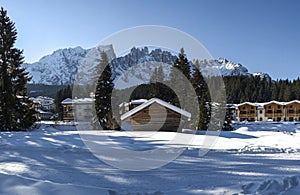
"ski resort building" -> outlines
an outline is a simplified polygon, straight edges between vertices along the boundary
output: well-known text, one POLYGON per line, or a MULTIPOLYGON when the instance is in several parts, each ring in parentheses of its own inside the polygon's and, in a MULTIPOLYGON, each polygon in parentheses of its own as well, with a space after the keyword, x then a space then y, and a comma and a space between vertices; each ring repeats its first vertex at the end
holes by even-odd
POLYGON ((240 104, 237 106, 238 110, 238 117, 240 121, 257 121, 257 105, 253 103, 247 102, 240 104))
MULTIPOLYGON (((174 132, 182 130, 183 124, 191 118, 191 113, 188 112, 182 109, 157 98, 153 98, 149 100, 143 102, 142 104, 140 100, 138 106, 135 104, 132 109, 122 115, 121 114, 121 119, 122 123, 121 127, 123 130, 144 131, 174 131, 174 132)), ((130 102, 129 105, 133 105, 130 102)))
POLYGON ((63 120, 66 121, 72 121, 74 120, 84 122, 91 121, 92 117, 93 117, 92 112, 94 101, 94 99, 92 98, 84 98, 74 99, 68 98, 64 100, 61 103, 63 107, 63 120))
POLYGON ((50 120, 54 119, 55 114, 54 113, 54 99, 49 97, 39 96, 37 97, 31 97, 30 99, 32 102, 32 106, 35 110, 36 112, 34 116, 35 116, 37 120, 50 120))
POLYGON ((283 102, 273 101, 262 103, 254 103, 246 102, 236 105, 237 111, 237 121, 241 122, 246 121, 250 122, 257 121, 300 121, 300 102, 299 100, 295 100, 293 101, 287 102, 283 102))

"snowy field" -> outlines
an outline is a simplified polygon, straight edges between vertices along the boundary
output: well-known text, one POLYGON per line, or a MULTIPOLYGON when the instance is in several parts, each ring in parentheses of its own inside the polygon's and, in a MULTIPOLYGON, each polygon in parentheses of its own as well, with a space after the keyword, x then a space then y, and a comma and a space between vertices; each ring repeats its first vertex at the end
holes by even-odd
MULTIPOLYGON (((166 165, 156 169, 147 171, 127 171, 115 168, 106 164, 93 155, 87 148, 78 133, 73 126, 57 126, 49 124, 42 124, 30 132, 0 132, 0 145, 1 149, 0 160, 0 194, 52 194, 107 194, 111 195, 128 194, 152 195, 195 194, 300 194, 300 124, 290 123, 280 123, 266 124, 254 123, 252 124, 241 124, 235 125, 236 130, 231 132, 222 132, 211 150, 204 156, 199 156, 199 150, 203 149, 203 142, 205 138, 205 132, 198 132, 190 146, 175 160, 166 165)), ((176 133, 162 132, 154 134, 150 133, 148 137, 138 138, 127 132, 108 132, 111 138, 120 144, 119 146, 138 150, 149 150, 166 144, 176 133)), ((101 136, 98 134, 90 131, 85 132, 93 136, 101 136)), ((111 144, 111 140, 107 140, 105 144, 111 144)))

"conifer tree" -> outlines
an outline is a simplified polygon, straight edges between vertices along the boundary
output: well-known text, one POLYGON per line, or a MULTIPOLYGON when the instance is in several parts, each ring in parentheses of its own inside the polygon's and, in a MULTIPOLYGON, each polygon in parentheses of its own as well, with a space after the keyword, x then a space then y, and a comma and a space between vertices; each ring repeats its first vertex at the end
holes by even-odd
POLYGON ((151 76, 150 81, 151 81, 150 85, 149 94, 149 98, 154 98, 154 97, 158 98, 163 99, 166 101, 168 101, 163 97, 164 91, 164 85, 162 84, 164 79, 164 74, 162 66, 157 67, 159 68, 155 67, 153 74, 151 76))
POLYGON ((95 99, 95 108, 98 119, 100 124, 103 129, 119 129, 119 125, 118 127, 116 120, 113 117, 112 107, 111 103, 112 93, 114 86, 112 75, 111 67, 110 67, 106 52, 101 52, 101 60, 99 66, 103 71, 99 77, 96 88, 95 99))
MULTIPOLYGON (((195 126, 196 129, 202 130, 206 130, 209 122, 210 116, 209 102, 208 95, 208 90, 207 85, 199 69, 200 69, 199 61, 197 59, 195 62, 195 65, 191 79, 191 82, 193 86, 196 93, 199 105, 199 121, 198 125, 195 126)), ((195 115, 197 114, 193 113, 194 116, 197 116, 195 115)))
POLYGON ((30 79, 27 72, 25 72, 25 69, 21 67, 23 60, 22 51, 14 47, 17 37, 17 32, 15 28, 14 24, 7 15, 7 11, 1 8, 0 13, 0 130, 5 131, 20 130, 24 130, 31 126, 34 121, 33 117, 34 111, 31 106, 31 102, 27 96, 27 88, 26 84, 30 79))
MULTIPOLYGON (((190 65, 182 47, 180 51, 180 52, 173 65, 171 69, 170 76, 170 83, 174 85, 176 85, 177 93, 178 94, 188 95, 187 94, 187 83, 183 82, 185 78, 189 80, 191 77, 190 65), (180 72, 181 74, 177 73, 180 72)), ((187 109, 185 108, 189 103, 187 102, 181 102, 182 104, 181 106, 179 102, 178 103, 178 98, 174 98, 171 103, 176 106, 180 107, 183 109, 187 109)))
POLYGON ((229 108, 226 108, 225 118, 224 123, 222 128, 224 129, 222 130, 233 130, 232 123, 231 125, 233 118, 232 113, 231 113, 229 108))

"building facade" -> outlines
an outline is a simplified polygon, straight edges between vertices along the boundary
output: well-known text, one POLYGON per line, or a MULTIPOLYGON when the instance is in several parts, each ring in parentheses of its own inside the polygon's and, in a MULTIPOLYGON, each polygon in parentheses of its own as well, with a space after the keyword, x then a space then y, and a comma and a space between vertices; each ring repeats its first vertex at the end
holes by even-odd
POLYGON ((244 121, 252 122, 257 121, 272 121, 276 122, 285 121, 300 121, 300 101, 296 100, 288 102, 283 102, 273 101, 262 103, 253 103, 247 102, 236 105, 237 113, 237 121, 241 122, 244 121))
POLYGON ((73 121, 75 120, 79 122, 88 122, 92 120, 93 114, 94 99, 92 98, 83 98, 75 99, 67 98, 61 102, 63 109, 63 120, 69 122, 69 121, 73 121))
POLYGON ((171 131, 175 132, 177 131, 181 131, 185 122, 191 119, 191 113, 188 112, 157 98, 153 98, 137 106, 133 106, 133 109, 130 110, 122 115, 121 118, 122 123, 121 127, 123 130, 142 131, 171 131))

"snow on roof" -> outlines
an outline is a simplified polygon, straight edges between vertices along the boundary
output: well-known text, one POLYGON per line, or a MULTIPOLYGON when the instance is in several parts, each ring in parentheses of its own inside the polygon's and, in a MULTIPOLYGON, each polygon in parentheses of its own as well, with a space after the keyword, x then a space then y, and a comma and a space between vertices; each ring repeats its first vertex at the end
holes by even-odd
POLYGON ((245 102, 237 105, 238 107, 243 105, 247 104, 261 108, 262 108, 266 105, 271 104, 283 105, 281 106, 286 105, 294 103, 299 103, 300 105, 300 101, 299 100, 295 100, 288 102, 281 102, 273 100, 272 101, 260 103, 257 103, 245 102))
POLYGON ((264 105, 273 104, 284 105, 287 103, 285 102, 281 102, 273 100, 272 101, 264 103, 264 105))
POLYGON ((248 105, 246 104, 253 106, 257 106, 257 104, 249 102, 244 102, 239 104, 238 103, 237 107, 243 106, 244 105, 248 105))
POLYGON ((31 99, 33 103, 37 104, 41 104, 42 103, 38 100, 34 98, 31 99))
POLYGON ((133 104, 138 105, 138 104, 142 104, 150 100, 144 99, 136 99, 138 100, 133 100, 130 102, 121 102, 123 103, 119 104, 119 107, 126 106, 133 104))
POLYGON ((83 103, 81 104, 88 103, 93 103, 94 101, 94 99, 92 98, 81 98, 77 99, 73 99, 73 103, 76 104, 80 104, 83 103))
POLYGON ((52 112, 44 111, 40 109, 37 109, 36 111, 41 114, 46 114, 53 115, 53 113, 52 112))
POLYGON ((129 103, 134 104, 142 104, 146 102, 148 102, 148 100, 146 99, 136 99, 138 100, 133 100, 129 103))
POLYGON ((166 102, 160 99, 156 98, 153 98, 146 102, 145 102, 139 106, 129 111, 121 116, 121 120, 123 120, 133 115, 138 112, 154 103, 157 103, 174 111, 189 118, 191 117, 191 113, 188 112, 180 108, 166 102))
POLYGON ((68 98, 64 100, 60 103, 63 104, 72 104, 73 102, 74 101, 70 98, 68 98))
POLYGON ((84 98, 74 99, 68 98, 64 100, 60 103, 63 104, 78 104, 93 103, 94 101, 94 99, 92 98, 84 98))
POLYGON ((294 103, 296 103, 300 104, 300 101, 298 100, 292 100, 294 101, 286 102, 286 105, 294 103))

